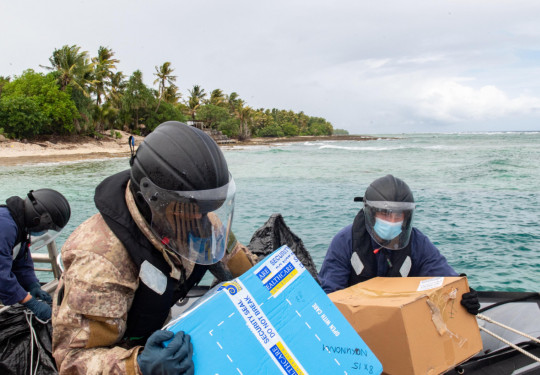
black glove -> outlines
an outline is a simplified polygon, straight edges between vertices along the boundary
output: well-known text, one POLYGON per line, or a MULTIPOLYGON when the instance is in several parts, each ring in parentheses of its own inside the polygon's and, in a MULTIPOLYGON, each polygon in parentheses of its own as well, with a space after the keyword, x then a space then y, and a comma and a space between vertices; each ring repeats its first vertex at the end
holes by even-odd
POLYGON ((148 339, 144 348, 137 358, 138 365, 143 375, 160 374, 194 375, 194 364, 192 360, 193 350, 189 335, 181 331, 175 334, 173 332, 162 330, 157 330, 148 339), (162 345, 163 342, 172 339, 166 348, 162 345))
POLYGON ((51 317, 51 307, 46 303, 38 300, 32 297, 28 302, 22 303, 25 307, 32 311, 39 320, 44 322, 48 321, 51 317))
POLYGON ((478 296, 476 291, 472 288, 470 288, 470 292, 466 293, 462 294, 461 305, 465 307, 466 309, 470 314, 477 315, 481 306, 479 302, 478 296))
POLYGON ((46 302, 50 303, 52 302, 52 298, 51 297, 48 293, 41 289, 41 285, 37 282, 30 285, 28 290, 33 297, 37 299, 40 299, 46 302))

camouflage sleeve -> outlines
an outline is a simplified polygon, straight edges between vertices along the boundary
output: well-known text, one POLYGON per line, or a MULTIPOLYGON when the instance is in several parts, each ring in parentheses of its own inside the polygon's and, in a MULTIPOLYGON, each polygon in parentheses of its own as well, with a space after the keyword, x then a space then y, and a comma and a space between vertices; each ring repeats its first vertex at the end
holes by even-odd
POLYGON ((138 283, 137 271, 125 249, 98 214, 79 226, 68 239, 62 249, 62 258, 65 269, 54 299, 53 308, 53 352, 60 374, 140 374, 136 360, 140 347, 126 349, 119 345, 126 328, 127 314, 131 306, 138 283))
POLYGON ((232 230, 229 235, 226 253, 222 261, 230 271, 233 277, 237 277, 241 275, 248 270, 255 264, 257 263, 257 256, 252 253, 249 249, 237 240, 232 230))

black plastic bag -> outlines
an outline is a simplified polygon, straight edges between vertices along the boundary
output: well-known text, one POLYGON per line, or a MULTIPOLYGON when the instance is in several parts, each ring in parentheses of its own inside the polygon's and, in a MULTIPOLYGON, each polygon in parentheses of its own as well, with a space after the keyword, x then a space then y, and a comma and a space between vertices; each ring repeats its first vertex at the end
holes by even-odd
POLYGON ((54 360, 52 356, 52 325, 50 321, 46 324, 39 322, 31 312, 21 305, 15 305, 0 314, 0 374, 4 375, 35 374, 58 374, 54 360))
POLYGON ((285 223, 281 214, 276 213, 271 215, 265 224, 255 231, 248 246, 251 252, 258 256, 259 261, 281 246, 286 244, 319 284, 318 273, 314 262, 310 254, 299 237, 295 235, 285 223))

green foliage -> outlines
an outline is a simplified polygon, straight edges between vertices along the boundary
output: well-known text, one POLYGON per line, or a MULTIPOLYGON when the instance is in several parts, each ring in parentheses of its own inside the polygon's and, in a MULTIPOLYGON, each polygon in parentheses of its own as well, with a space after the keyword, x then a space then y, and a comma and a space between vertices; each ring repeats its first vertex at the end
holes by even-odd
POLYGON ((219 124, 218 129, 220 131, 225 135, 226 135, 231 138, 236 136, 239 132, 240 126, 240 120, 236 118, 229 118, 229 119, 219 124))
POLYGON ((10 82, 11 77, 10 79, 9 75, 8 77, 0 76, 0 96, 2 95, 3 87, 9 82, 10 82))
POLYGON ((260 129, 257 135, 261 137, 282 137, 286 136, 282 128, 277 124, 273 124, 270 126, 268 126, 264 128, 260 129))
POLYGON ((198 85, 194 85, 192 90, 188 90, 190 95, 186 102, 188 108, 189 114, 194 121, 196 119, 196 115, 200 107, 206 96, 205 90, 198 85))
POLYGON ((196 120, 205 122, 206 126, 213 129, 218 129, 221 124, 226 122, 230 118, 228 109, 222 106, 211 104, 200 106, 198 111, 196 115, 196 120))
POLYGON ((333 135, 349 135, 349 132, 347 130, 341 129, 334 129, 333 131, 333 135))
POLYGON ((326 135, 332 135, 333 129, 332 125, 323 118, 313 117, 311 117, 308 122, 309 135, 319 136, 326 135))
POLYGON ((62 48, 54 50, 52 55, 49 59, 51 66, 47 69, 59 72, 58 83, 60 86, 61 90, 64 90, 69 86, 88 95, 88 86, 92 75, 93 63, 91 62, 87 51, 81 51, 81 47, 75 45, 69 46, 65 44, 62 48))
POLYGON ((145 124, 146 120, 152 111, 152 109, 156 107, 157 103, 156 99, 153 93, 144 83, 142 79, 142 73, 138 69, 130 77, 126 86, 124 94, 122 98, 122 108, 120 112, 120 117, 130 130, 138 129, 141 124, 145 124))
POLYGON ((3 89, 3 93, 0 99, 1 116, 6 125, 7 132, 14 134, 18 137, 27 137, 42 134, 68 134, 73 132, 74 122, 78 117, 77 109, 69 94, 60 90, 56 83, 54 75, 45 75, 27 69, 21 76, 6 84, 3 89))
POLYGON ((122 138, 122 134, 120 132, 113 129, 110 130, 110 135, 111 137, 116 139, 120 139, 122 138))
POLYGON ((282 127, 284 135, 288 137, 292 136, 296 136, 299 134, 299 130, 298 126, 293 124, 289 122, 283 124, 282 127))
POLYGON ((35 99, 22 96, 3 96, 0 100, 0 122, 4 124, 6 132, 9 138, 22 138, 31 137, 40 134, 45 126, 47 126, 50 121, 40 109, 38 104, 35 99))
POLYGON ((177 108, 173 105, 167 102, 163 101, 159 107, 157 112, 152 111, 148 112, 145 123, 147 132, 151 132, 160 124, 167 121, 175 121, 186 122, 186 116, 177 108))
POLYGON ((122 72, 116 72, 116 64, 120 61, 114 57, 113 49, 100 46, 95 57, 91 57, 77 45, 66 45, 54 50, 50 59, 49 74, 45 75, 30 70, 13 80, 9 77, 0 76, 0 120, 8 136, 29 137, 42 134, 71 133, 91 135, 99 134, 105 130, 121 129, 130 131, 134 134, 146 135, 161 123, 170 120, 185 121, 189 119, 203 122, 205 127, 220 130, 227 136, 242 140, 251 137, 290 137, 300 135, 325 135, 340 134, 341 130, 334 130, 331 123, 322 118, 308 116, 302 112, 297 113, 291 110, 267 109, 253 109, 235 92, 227 94, 220 89, 210 90, 208 95, 200 85, 194 85, 185 100, 180 102, 181 95, 174 83, 176 79, 170 61, 155 67, 154 80, 157 90, 145 85, 141 71, 135 71, 127 80, 122 72))

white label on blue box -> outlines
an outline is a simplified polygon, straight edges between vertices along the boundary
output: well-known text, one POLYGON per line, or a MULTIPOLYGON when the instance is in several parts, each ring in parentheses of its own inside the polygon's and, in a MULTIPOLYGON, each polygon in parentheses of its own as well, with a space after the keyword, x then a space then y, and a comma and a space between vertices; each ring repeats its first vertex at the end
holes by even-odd
MULTIPOLYGON (((253 297, 241 282, 242 281, 238 280, 232 283, 224 283, 222 287, 228 290, 227 294, 246 323, 247 326, 279 368, 282 373, 286 375, 303 375, 308 373, 302 366, 285 343, 253 297), (237 284, 231 289, 233 283, 237 284)), ((286 274, 280 271, 273 277, 270 278, 265 284, 269 284, 269 290, 273 289, 279 285, 282 285, 281 289, 287 286, 282 286, 292 273, 296 272, 290 268, 293 268, 289 262, 284 268, 286 274)))

